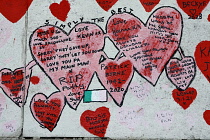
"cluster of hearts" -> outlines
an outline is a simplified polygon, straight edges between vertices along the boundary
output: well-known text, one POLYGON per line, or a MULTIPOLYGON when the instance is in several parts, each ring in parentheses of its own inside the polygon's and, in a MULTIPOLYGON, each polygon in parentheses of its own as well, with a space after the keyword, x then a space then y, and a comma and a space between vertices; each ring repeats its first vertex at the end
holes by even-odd
POLYGON ((40 27, 34 31, 30 38, 29 44, 32 56, 34 60, 29 63, 25 68, 18 68, 13 72, 9 69, 5 69, 1 70, 1 87, 9 98, 13 100, 20 107, 25 103, 32 69, 34 65, 38 64, 42 71, 48 76, 52 83, 59 91, 52 93, 50 97, 46 97, 43 93, 36 93, 31 100, 30 108, 33 115, 36 120, 51 131, 56 125, 60 115, 66 103, 75 110, 83 98, 84 92, 88 87, 95 72, 100 82, 108 92, 118 106, 122 106, 124 98, 135 71, 150 83, 155 86, 161 74, 165 68, 167 76, 171 82, 175 85, 178 90, 174 90, 173 94, 175 101, 181 105, 184 109, 188 108, 195 98, 197 94, 196 90, 192 88, 188 88, 195 76, 196 70, 196 66, 193 57, 185 57, 179 45, 181 40, 182 35, 183 23, 181 14, 174 7, 161 7, 154 11, 150 16, 145 24, 139 19, 133 15, 126 13, 117 14, 113 15, 108 19, 106 27, 106 34, 96 23, 89 23, 85 22, 77 24, 68 34, 58 27, 50 25, 40 27), (114 60, 109 58, 103 50, 104 48, 106 39, 110 39, 119 51, 114 60), (172 58, 177 50, 180 52, 182 59, 172 58), (186 99, 179 97, 187 95, 186 99))

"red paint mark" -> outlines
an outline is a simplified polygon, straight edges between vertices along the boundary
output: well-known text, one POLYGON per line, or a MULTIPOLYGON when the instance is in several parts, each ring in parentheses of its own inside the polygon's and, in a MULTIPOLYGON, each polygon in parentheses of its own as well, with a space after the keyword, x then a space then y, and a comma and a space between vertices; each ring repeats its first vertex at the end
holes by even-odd
POLYGON ((209 67, 210 60, 210 52, 209 54, 210 46, 210 41, 203 41, 199 43, 196 47, 195 53, 194 54, 196 62, 197 65, 203 74, 210 83, 210 65, 209 67))
POLYGON ((195 0, 191 1, 187 0, 177 0, 177 2, 180 8, 189 16, 193 19, 196 19, 202 12, 208 4, 209 2, 209 0, 195 0))
POLYGON ((50 131, 52 132, 56 125, 62 109, 61 100, 56 98, 55 99, 47 100, 40 100, 42 99, 37 100, 32 103, 32 107, 34 111, 34 117, 44 126, 50 131))
POLYGON ((14 23, 15 23, 23 17, 31 4, 33 0, 1 0, 0 3, 0 13, 11 22, 14 23))
POLYGON ((131 40, 131 37, 135 35, 140 31, 141 27, 141 23, 140 21, 135 19, 125 20, 121 18, 115 18, 109 22, 108 29, 108 33, 114 33, 112 34, 111 35, 114 40, 114 41, 118 42, 122 42, 131 40))
POLYGON ((108 81, 113 81, 111 82, 110 82, 115 88, 120 87, 122 87, 126 82, 132 73, 132 68, 133 66, 131 62, 129 61, 131 60, 126 60, 128 61, 122 62, 119 66, 118 64, 114 62, 110 62, 107 64, 107 68, 105 68, 105 73, 108 81))
POLYGON ((100 137, 104 137, 106 133, 106 130, 110 120, 110 115, 109 108, 103 107, 99 107, 101 108, 96 109, 96 111, 87 110, 84 112, 82 114, 80 118, 80 122, 81 126, 83 126, 86 130, 92 134, 100 137))
POLYGON ((210 13, 208 16, 208 20, 210 23, 210 13))
POLYGON ((159 4, 160 0, 139 0, 143 6, 146 12, 151 12, 154 7, 158 4, 159 4))
POLYGON ((106 11, 107 11, 119 0, 96 0, 96 1, 101 8, 106 11))
POLYGON ((8 72, 1 75, 2 79, 2 83, 4 83, 4 84, 12 94, 13 95, 9 95, 9 96, 13 96, 17 97, 19 93, 23 90, 22 87, 24 79, 22 78, 24 78, 24 74, 23 70, 19 70, 12 72, 8 72))
POLYGON ((183 109, 187 109, 195 99, 197 95, 197 93, 196 89, 192 88, 188 88, 184 91, 179 91, 178 89, 174 89, 172 92, 172 95, 174 99, 183 109))
POLYGON ((206 110, 203 114, 203 117, 207 124, 210 125, 210 110, 206 110))
POLYGON ((50 8, 50 10, 52 14, 53 15, 58 19, 62 21, 65 21, 67 17, 68 13, 69 12, 71 8, 70 7, 70 2, 69 4, 68 0, 63 0, 59 3, 61 4, 56 3, 52 3, 49 8, 50 8))
POLYGON ((30 78, 30 82, 35 85, 39 83, 40 79, 38 76, 33 76, 30 78))

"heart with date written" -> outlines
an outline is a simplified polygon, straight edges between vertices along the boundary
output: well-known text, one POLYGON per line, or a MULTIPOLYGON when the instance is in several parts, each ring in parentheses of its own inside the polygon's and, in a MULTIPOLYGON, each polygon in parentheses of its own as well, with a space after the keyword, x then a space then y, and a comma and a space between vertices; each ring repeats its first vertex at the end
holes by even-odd
POLYGON ((177 0, 178 5, 190 18, 195 19, 199 16, 208 4, 209 2, 209 0, 195 0, 191 1, 187 0, 177 0))
POLYGON ((49 8, 50 8, 51 13, 57 18, 62 21, 65 21, 67 17, 67 15, 70 10, 70 2, 69 4, 68 0, 63 0, 59 3, 61 4, 56 3, 52 3, 49 8))
POLYGON ((175 89, 172 91, 172 95, 174 99, 183 109, 187 109, 192 103, 195 99, 197 95, 197 93, 196 89, 192 88, 187 88, 187 89, 183 91, 177 90, 179 89, 175 89))
POLYGON ((169 7, 161 7, 152 13, 146 24, 142 23, 138 18, 132 15, 127 13, 117 14, 113 15, 108 21, 107 26, 107 32, 109 37, 114 43, 119 50, 124 53, 127 58, 133 63, 135 70, 143 77, 153 85, 155 85, 166 64, 173 55, 177 49, 180 43, 182 32, 183 25, 182 24, 182 18, 180 13, 176 9, 169 7))
POLYGON ((106 130, 108 126, 110 119, 110 115, 109 108, 103 107, 99 107, 101 108, 97 108, 96 111, 87 110, 84 112, 82 114, 80 118, 80 122, 81 126, 83 126, 86 130, 92 134, 100 137, 104 137, 106 133, 106 130))
POLYGON ((0 13, 11 22, 14 23, 15 23, 23 17, 31 4, 33 0, 1 0, 0 5, 0 13))
POLYGON ((0 86, 3 90, 4 92, 17 106, 21 107, 25 104, 28 93, 28 90, 30 82, 30 78, 32 70, 33 69, 17 68, 17 69, 13 71, 9 69, 5 68, 0 71, 0 82, 1 80, 0 86))
POLYGON ((96 1, 100 7, 106 11, 107 11, 119 0, 96 0, 96 1))
POLYGON ((151 12, 154 7, 158 4, 159 4, 160 0, 139 0, 143 6, 146 12, 151 12))
POLYGON ((61 29, 57 27, 51 26, 45 26, 41 27, 34 31, 30 38, 30 46, 31 52, 34 58, 42 69, 50 79, 51 81, 65 96, 68 104, 71 108, 76 109, 78 105, 82 99, 85 91, 88 87, 93 75, 95 71, 94 67, 98 62, 98 58, 104 53, 102 50, 104 43, 104 32, 97 25, 89 23, 81 23, 76 25, 68 35, 61 29))
POLYGON ((55 127, 56 127, 57 123, 58 122, 63 109, 65 105, 65 101, 64 96, 62 93, 58 92, 55 92, 57 93, 53 93, 50 97, 47 98, 44 94, 40 93, 35 94, 31 100, 30 106, 31 112, 36 121, 41 125, 46 128, 50 131, 52 132, 55 127))
POLYGON ((133 75, 133 65, 130 60, 129 60, 125 57, 123 57, 118 60, 107 59, 98 65, 97 75, 99 79, 102 84, 106 89, 115 102, 118 106, 122 106, 124 98, 125 95, 128 89, 128 87, 132 79, 133 75))
POLYGON ((210 52, 209 54, 210 46, 210 41, 201 41, 196 47, 196 49, 194 54, 196 62, 196 63, 198 67, 209 82, 210 84, 210 65, 209 67, 210 59, 210 52))

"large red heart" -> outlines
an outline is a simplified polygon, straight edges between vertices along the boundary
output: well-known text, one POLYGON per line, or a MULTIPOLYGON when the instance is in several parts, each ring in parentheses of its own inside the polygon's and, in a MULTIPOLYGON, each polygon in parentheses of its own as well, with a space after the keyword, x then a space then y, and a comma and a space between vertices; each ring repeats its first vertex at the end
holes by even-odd
POLYGON ((96 0, 96 1, 100 7, 106 11, 107 11, 119 0, 96 0))
POLYGON ((195 53, 194 54, 197 65, 203 74, 210 83, 210 69, 209 65, 210 61, 210 56, 209 52, 210 48, 210 41, 203 41, 199 43, 196 47, 195 53))
POLYGON ((210 0, 195 0, 191 1, 187 0, 177 0, 177 2, 179 6, 187 15, 193 19, 196 19, 202 12, 207 5, 208 5, 209 1, 210 0))
POLYGON ((180 90, 186 90, 189 86, 193 80, 195 76, 196 72, 196 65, 194 60, 193 57, 189 56, 182 58, 182 60, 180 60, 177 58, 170 59, 170 60, 166 66, 166 74, 170 81, 180 90))
POLYGON ((0 13, 6 18, 13 23, 14 23, 21 19, 25 14, 31 4, 33 0, 1 0, 0 3, 0 13))
POLYGON ((118 61, 110 59, 107 59, 103 62, 99 64, 97 72, 97 75, 102 84, 107 90, 115 102, 118 106, 122 106, 125 94, 126 94, 127 90, 133 76, 133 65, 130 60, 129 60, 125 57, 122 58, 118 60, 118 61))
POLYGON ((57 18, 62 21, 65 21, 67 17, 67 15, 70 10, 70 2, 69 4, 68 0, 63 0, 59 3, 61 4, 56 3, 52 3, 49 8, 50 8, 51 13, 57 18))
POLYGON ((136 17, 127 13, 113 15, 108 21, 107 26, 107 31, 110 38, 115 44, 120 51, 124 53, 127 57, 133 64, 137 72, 141 75, 152 84, 155 85, 166 64, 173 55, 179 46, 182 33, 182 18, 180 13, 176 9, 169 7, 163 7, 153 12, 148 20, 146 26, 136 17))
POLYGON ((31 52, 34 58, 42 69, 50 79, 55 86, 65 95, 68 104, 74 109, 76 109, 89 85, 90 82, 95 71, 95 65, 97 65, 99 57, 104 53, 102 49, 104 44, 104 34, 102 30, 97 25, 89 23, 80 23, 72 29, 72 30, 68 36, 64 31, 57 27, 51 26, 45 26, 41 27, 34 31, 30 38, 30 46, 31 52))
POLYGON ((160 0, 139 0, 143 6, 146 12, 151 12, 154 7, 158 4, 159 4, 160 0))
POLYGON ((108 108, 104 107, 99 107, 101 108, 96 109, 96 111, 87 110, 84 112, 82 114, 80 118, 80 122, 81 126, 83 126, 86 130, 92 134, 100 137, 104 137, 106 133, 106 130, 108 126, 110 119, 110 113, 108 108))
POLYGON ((52 132, 55 127, 56 127, 57 123, 58 122, 63 109, 65 105, 65 102, 63 94, 59 92, 55 92, 57 93, 53 93, 51 96, 47 98, 44 94, 40 93, 35 94, 31 100, 30 107, 32 114, 36 121, 40 124, 46 128, 50 131, 52 132))
POLYGON ((196 89, 192 88, 189 88, 184 91, 181 91, 177 89, 175 89, 172 91, 172 95, 174 99, 183 109, 187 109, 195 99, 197 95, 197 93, 196 89))
POLYGON ((210 110, 206 110, 203 114, 203 117, 207 124, 210 125, 210 110))
POLYGON ((32 69, 31 69, 35 64, 35 62, 33 61, 27 65, 26 68, 17 68, 17 69, 13 71, 9 69, 5 68, 0 71, 0 82, 1 80, 0 87, 2 88, 4 92, 14 103, 20 107, 21 107, 25 104, 28 93, 28 89, 30 84, 30 80, 32 69))

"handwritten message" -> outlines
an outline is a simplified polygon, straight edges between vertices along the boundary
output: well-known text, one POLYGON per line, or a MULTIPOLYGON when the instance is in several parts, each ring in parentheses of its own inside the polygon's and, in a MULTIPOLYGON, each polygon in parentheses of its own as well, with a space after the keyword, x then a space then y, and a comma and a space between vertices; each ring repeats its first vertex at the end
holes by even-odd
POLYGON ((165 111, 161 111, 156 114, 156 118, 157 122, 163 126, 164 128, 168 129, 173 122, 174 116, 173 112, 169 110, 165 111))

